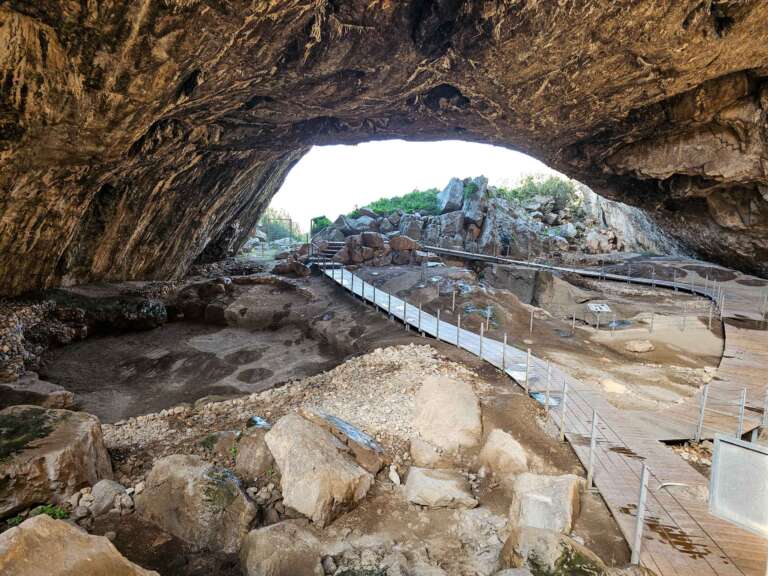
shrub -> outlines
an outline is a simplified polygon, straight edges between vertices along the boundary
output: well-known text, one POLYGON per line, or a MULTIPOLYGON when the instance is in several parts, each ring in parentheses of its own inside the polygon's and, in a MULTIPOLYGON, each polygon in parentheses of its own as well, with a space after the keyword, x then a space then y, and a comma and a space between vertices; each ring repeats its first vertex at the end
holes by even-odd
POLYGON ((575 205, 579 202, 575 190, 575 186, 572 181, 558 176, 528 175, 516 186, 512 188, 497 188, 497 195, 511 201, 519 203, 525 202, 536 196, 542 196, 554 198, 556 204, 563 207, 575 205))
POLYGON ((311 231, 313 235, 323 230, 332 224, 331 220, 324 215, 313 218, 311 221, 311 231))
MULTIPOLYGON (((408 213, 413 213, 417 212, 423 215, 434 215, 438 213, 438 207, 437 196, 439 192, 436 188, 425 190, 415 190, 405 195, 387 198, 382 198, 370 203, 365 207, 381 215, 386 215, 399 210, 408 213)), ((361 214, 356 210, 348 214, 349 217, 356 218, 361 214)))

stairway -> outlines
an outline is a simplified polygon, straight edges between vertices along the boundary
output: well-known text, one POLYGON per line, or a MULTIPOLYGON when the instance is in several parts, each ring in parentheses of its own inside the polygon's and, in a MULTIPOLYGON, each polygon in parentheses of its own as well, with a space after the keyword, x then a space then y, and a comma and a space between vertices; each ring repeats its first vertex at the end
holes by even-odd
POLYGON ((341 264, 332 260, 335 255, 345 246, 345 242, 324 242, 325 246, 322 250, 318 250, 315 244, 311 244, 311 252, 307 264, 310 265, 322 263, 329 268, 337 268, 342 266, 341 264))

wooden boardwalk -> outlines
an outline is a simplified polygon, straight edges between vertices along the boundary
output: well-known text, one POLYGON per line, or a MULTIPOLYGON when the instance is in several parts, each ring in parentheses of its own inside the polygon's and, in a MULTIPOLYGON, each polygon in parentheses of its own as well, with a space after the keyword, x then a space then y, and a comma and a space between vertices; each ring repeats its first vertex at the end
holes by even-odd
MULTIPOLYGON (((593 413, 598 415, 598 440, 594 454, 594 481, 629 544, 634 540, 637 502, 642 464, 646 464, 650 472, 648 501, 642 542, 641 563, 661 576, 764 575, 767 541, 708 514, 706 498, 702 496, 708 481, 667 447, 648 434, 647 427, 610 404, 599 389, 575 379, 552 364, 549 368, 551 397, 560 404, 549 413, 550 420, 557 425, 564 420, 565 436, 584 465, 589 463, 589 442, 593 413), (567 400, 563 402, 564 383, 567 387, 567 400)), ((548 365, 540 359, 531 356, 530 370, 526 379, 527 352, 458 327, 423 311, 412 304, 376 288, 343 268, 325 269, 326 275, 358 296, 416 329, 436 338, 468 350, 502 370, 531 393, 547 389, 548 365)))

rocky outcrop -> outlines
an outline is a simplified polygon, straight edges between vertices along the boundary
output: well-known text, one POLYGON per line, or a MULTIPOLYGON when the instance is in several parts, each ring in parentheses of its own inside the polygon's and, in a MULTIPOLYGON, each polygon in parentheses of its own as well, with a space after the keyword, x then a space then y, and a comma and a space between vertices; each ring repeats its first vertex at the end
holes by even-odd
POLYGON ((37 504, 63 502, 83 487, 95 484, 98 480, 112 477, 111 463, 103 439, 99 420, 94 416, 85 413, 43 408, 35 406, 18 405, 0 411, 0 518, 37 504))
POLYGON ((373 483, 373 476, 346 454, 340 443, 331 433, 296 414, 292 413, 281 418, 266 435, 265 440, 281 473, 281 485, 285 504, 308 517, 318 525, 324 526, 346 509, 353 506, 364 497, 373 483))
POLYGON ((93 536, 65 521, 53 519, 42 514, 25 521, 17 527, 11 528, 0 535, 0 573, 10 576, 67 576, 78 574, 93 576, 158 576, 157 572, 146 570, 124 558, 105 536, 93 536))
POLYGON ((177 277, 201 254, 206 260, 228 254, 242 244, 290 168, 313 145, 402 137, 426 140, 457 138, 502 144, 533 155, 591 186, 596 192, 649 210, 674 235, 707 255, 756 272, 768 272, 766 145, 768 14, 760 0, 656 3, 622 0, 580 4, 441 2, 373 3, 366 1, 253 3, 238 0, 201 10, 199 3, 176 0, 148 4, 119 0, 110 11, 94 3, 46 2, 4 4, 0 10, 0 66, 4 73, 0 100, 0 294, 17 294, 32 288, 98 279, 177 277))
POLYGON ((146 479, 144 491, 136 497, 136 511, 146 519, 168 532, 197 547, 230 553, 238 552, 241 543, 257 513, 255 505, 249 500, 236 477, 229 470, 210 465, 197 456, 181 455, 171 455, 156 461, 146 479))

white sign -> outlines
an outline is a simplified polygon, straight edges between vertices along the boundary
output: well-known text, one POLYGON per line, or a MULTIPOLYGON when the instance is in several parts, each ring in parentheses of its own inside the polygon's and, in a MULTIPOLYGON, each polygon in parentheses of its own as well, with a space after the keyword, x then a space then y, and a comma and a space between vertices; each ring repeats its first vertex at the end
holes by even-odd
POLYGON ((588 303, 587 305, 589 310, 594 313, 610 313, 611 309, 608 304, 600 303, 588 303))
POLYGON ((714 515, 729 521, 764 537, 768 537, 768 447, 717 434, 715 438, 710 481, 709 511, 714 515))

